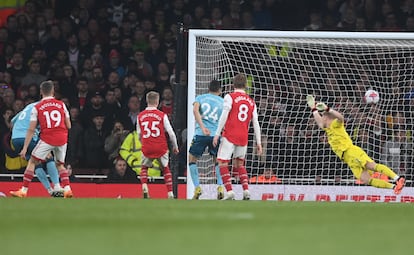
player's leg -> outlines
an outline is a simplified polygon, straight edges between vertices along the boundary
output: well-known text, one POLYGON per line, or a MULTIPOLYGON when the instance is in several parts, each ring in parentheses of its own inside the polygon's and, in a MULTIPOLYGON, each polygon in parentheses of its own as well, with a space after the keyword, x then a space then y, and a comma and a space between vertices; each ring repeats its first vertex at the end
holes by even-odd
POLYGON ((142 194, 144 199, 148 199, 149 197, 149 191, 147 183, 148 179, 148 169, 152 164, 152 159, 146 158, 143 154, 142 157, 142 164, 140 176, 140 180, 142 187, 142 194))
POLYGON ((48 178, 46 173, 43 168, 42 163, 41 163, 35 166, 35 173, 38 179, 51 196, 52 196, 53 190, 51 186, 48 178))
POLYGON ((53 185, 52 192, 51 196, 52 195, 54 197, 63 197, 64 191, 60 184, 59 178, 59 174, 57 168, 56 163, 54 160, 54 159, 50 154, 46 162, 46 168, 53 185))
POLYGON ((206 146, 204 145, 203 144, 202 137, 200 136, 194 136, 189 151, 189 159, 188 157, 190 174, 194 187, 194 192, 193 199, 199 199, 202 193, 199 180, 199 174, 198 170, 197 161, 202 155, 206 146))
POLYGON ((169 152, 168 152, 164 154, 159 160, 163 169, 164 181, 167 188, 167 195, 168 199, 174 199, 175 197, 173 191, 173 186, 172 175, 169 166, 169 152))
MULTIPOLYGON (((392 179, 395 183, 394 185, 387 182, 389 185, 385 188, 390 188, 394 189, 394 193, 396 194, 400 194, 402 189, 405 185, 405 178, 398 175, 385 165, 376 163, 374 162, 369 162, 365 165, 367 169, 371 170, 384 174, 392 179), (388 186, 391 185, 391 187, 388 186)), ((376 183, 380 181, 379 179, 374 179, 375 184, 376 183)))
POLYGON ((217 161, 219 166, 220 172, 224 186, 227 192, 222 200, 234 200, 235 196, 234 192, 232 189, 231 178, 230 173, 228 168, 228 164, 230 161, 233 153, 234 147, 235 146, 226 139, 227 138, 222 137, 217 156, 217 161))
POLYGON ((26 197, 31 182, 34 177, 35 171, 35 166, 41 162, 39 161, 45 160, 51 148, 49 145, 41 141, 39 141, 35 147, 32 152, 32 155, 29 160, 24 173, 23 180, 22 188, 16 191, 10 191, 10 195, 16 197, 26 197))
POLYGON ((219 139, 219 143, 217 146, 213 146, 212 141, 213 141, 213 137, 210 137, 209 146, 209 152, 210 154, 213 158, 214 163, 215 162, 214 168, 215 166, 215 170, 217 181, 217 199, 219 200, 223 199, 224 195, 223 181, 221 176, 220 169, 219 165, 217 161, 217 157, 218 149, 220 144, 220 140, 219 139))
POLYGON ((243 200, 250 200, 250 193, 248 187, 248 178, 247 171, 244 165, 245 161, 245 157, 247 150, 247 146, 235 146, 234 152, 235 164, 235 169, 239 174, 240 183, 241 183, 243 191, 243 200))
POLYGON ((55 147, 53 148, 54 156, 61 183, 63 190, 64 198, 71 198, 73 197, 73 193, 70 186, 69 175, 69 173, 64 164, 64 162, 66 155, 67 144, 63 144, 65 145, 55 147))

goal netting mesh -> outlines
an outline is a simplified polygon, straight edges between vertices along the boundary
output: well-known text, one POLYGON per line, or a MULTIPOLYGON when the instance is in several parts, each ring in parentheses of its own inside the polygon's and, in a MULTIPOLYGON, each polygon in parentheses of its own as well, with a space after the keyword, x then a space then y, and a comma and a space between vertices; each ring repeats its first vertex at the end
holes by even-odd
MULTIPOLYGON (((189 71, 189 78, 195 86, 194 94, 189 94, 189 106, 194 102, 194 96, 208 92, 208 84, 213 79, 218 79, 223 84, 223 95, 231 91, 232 77, 239 72, 248 76, 248 92, 257 103, 262 136, 264 153, 260 158, 254 154, 253 130, 250 131, 246 168, 251 179, 251 185, 268 186, 258 178, 269 167, 277 178, 272 180, 276 185, 315 186, 359 186, 348 167, 341 162, 330 149, 324 132, 317 127, 306 104, 306 95, 313 94, 317 99, 342 112, 346 120, 346 128, 355 144, 360 146, 376 161, 386 164, 399 174, 407 177, 409 186, 412 178, 413 144, 414 68, 414 39, 381 39, 381 34, 376 38, 365 39, 357 36, 336 38, 333 32, 329 38, 318 38, 294 36, 295 37, 265 35, 261 36, 250 36, 244 31, 238 36, 212 35, 195 37, 194 72, 189 71), (377 104, 368 104, 363 101, 364 95, 369 88, 378 91, 381 99, 377 104)), ((202 157, 198 163, 202 183, 214 194, 215 184, 215 174, 211 158, 207 155, 202 157)), ((193 122, 189 121, 189 141, 192 139, 193 122)), ((232 173, 234 184, 238 181, 237 173, 232 173)), ((189 120, 192 114, 189 107, 189 120)))

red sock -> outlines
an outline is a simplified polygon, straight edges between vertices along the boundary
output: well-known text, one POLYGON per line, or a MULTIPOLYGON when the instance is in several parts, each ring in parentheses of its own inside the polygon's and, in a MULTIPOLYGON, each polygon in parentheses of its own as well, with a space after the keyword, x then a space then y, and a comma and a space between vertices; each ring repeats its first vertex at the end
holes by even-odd
POLYGON ((28 188, 30 183, 34 177, 34 172, 32 171, 27 171, 27 168, 25 172, 24 171, 23 182, 23 187, 28 188))
POLYGON ((172 176, 171 172, 169 168, 169 166, 165 166, 163 171, 164 179, 167 189, 168 192, 171 192, 173 188, 172 185, 172 176))
POLYGON ((243 190, 247 190, 248 188, 248 179, 247 172, 244 166, 240 166, 242 167, 237 168, 237 170, 239 174, 240 182, 242 185, 243 190))
POLYGON ((141 170, 140 177, 141 184, 146 184, 147 182, 148 171, 148 167, 146 166, 142 166, 141 170))
POLYGON ((223 183, 226 189, 226 191, 231 191, 232 189, 231 178, 229 173, 228 166, 220 166, 220 173, 222 177, 223 183))
POLYGON ((69 177, 67 169, 65 169, 60 171, 59 170, 59 174, 62 187, 68 186, 70 184, 69 179, 69 177))

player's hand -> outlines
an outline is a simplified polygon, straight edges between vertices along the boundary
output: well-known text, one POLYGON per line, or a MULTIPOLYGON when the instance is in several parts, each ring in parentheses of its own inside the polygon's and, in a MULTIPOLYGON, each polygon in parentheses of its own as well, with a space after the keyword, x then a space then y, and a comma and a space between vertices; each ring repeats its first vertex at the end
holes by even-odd
POLYGON ((329 108, 328 107, 325 103, 321 102, 318 102, 315 107, 318 111, 325 111, 329 108))
POLYGON ((262 155, 263 151, 262 146, 261 144, 257 144, 257 153, 258 155, 262 155))
POLYGON ((204 135, 206 136, 210 136, 210 130, 208 128, 204 127, 201 128, 204 135))
POLYGON ((219 138, 219 136, 214 136, 213 141, 212 143, 214 147, 217 147, 219 138))
POLYGON ((19 154, 21 158, 26 159, 26 157, 27 149, 23 148, 20 152, 19 154))
POLYGON ((306 99, 307 101, 307 105, 312 109, 316 108, 315 107, 315 98, 311 95, 307 95, 306 99))
POLYGON ((173 148, 173 152, 176 156, 179 152, 179 149, 177 148, 173 148))

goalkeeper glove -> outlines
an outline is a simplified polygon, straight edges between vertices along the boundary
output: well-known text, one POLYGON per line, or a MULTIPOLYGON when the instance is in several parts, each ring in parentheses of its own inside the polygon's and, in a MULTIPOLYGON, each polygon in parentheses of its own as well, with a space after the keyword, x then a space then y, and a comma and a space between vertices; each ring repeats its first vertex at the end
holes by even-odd
POLYGON ((306 99, 307 101, 308 106, 312 109, 316 108, 315 107, 315 100, 313 96, 311 95, 307 95, 306 99))
POLYGON ((318 111, 324 111, 328 112, 329 111, 329 107, 324 103, 322 102, 318 102, 315 107, 318 111))

